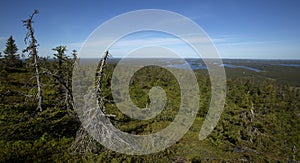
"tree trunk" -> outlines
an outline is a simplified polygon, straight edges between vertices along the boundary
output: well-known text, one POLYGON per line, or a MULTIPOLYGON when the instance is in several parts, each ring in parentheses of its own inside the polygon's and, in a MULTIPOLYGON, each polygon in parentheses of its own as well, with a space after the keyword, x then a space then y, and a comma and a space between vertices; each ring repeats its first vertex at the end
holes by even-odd
POLYGON ((41 81, 40 77, 38 61, 37 46, 37 42, 34 35, 34 30, 32 26, 33 21, 32 20, 34 15, 39 13, 38 12, 36 9, 33 14, 29 17, 29 19, 23 21, 24 25, 28 30, 28 34, 27 32, 25 39, 25 43, 30 37, 30 45, 23 51, 25 52, 29 51, 33 59, 33 65, 35 68, 35 73, 37 84, 38 91, 37 94, 38 103, 37 110, 41 112, 42 110, 43 112, 42 105, 43 99, 42 94, 41 81))
POLYGON ((109 55, 109 53, 110 52, 106 51, 104 56, 102 60, 101 61, 101 62, 98 73, 97 78, 98 76, 96 86, 97 95, 96 93, 97 101, 97 105, 98 107, 104 109, 102 110, 105 114, 105 110, 103 106, 103 99, 101 97, 101 83, 103 75, 103 71, 106 64, 107 59, 109 55))
MULTIPOLYGON (((34 57, 34 63, 36 75, 37 86, 38 90, 37 95, 38 101, 38 105, 37 110, 41 111, 39 112, 43 111, 42 106, 42 100, 43 102, 42 93, 41 83, 39 69, 37 54, 34 57)), ((36 49, 33 50, 36 51, 36 49)))

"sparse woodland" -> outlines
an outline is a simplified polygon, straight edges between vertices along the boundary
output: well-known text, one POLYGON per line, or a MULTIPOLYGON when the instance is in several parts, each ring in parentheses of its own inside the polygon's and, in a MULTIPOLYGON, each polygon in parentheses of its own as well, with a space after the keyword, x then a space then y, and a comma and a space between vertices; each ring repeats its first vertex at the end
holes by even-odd
MULTIPOLYGON (((225 109, 215 130, 203 141, 198 140, 198 135, 207 112, 210 100, 210 81, 206 70, 195 70, 201 94, 199 111, 193 125, 187 133, 180 141, 168 148, 158 153, 140 156, 120 154, 107 149, 95 141, 82 129, 81 124, 73 108, 72 83, 72 76, 73 66, 77 58, 77 50, 69 51, 66 46, 58 46, 53 48, 53 58, 44 58, 38 51, 38 38, 35 38, 33 18, 39 12, 35 11, 29 18, 23 21, 28 33, 24 35, 27 41, 27 47, 20 56, 12 35, 8 40, 0 61, 0 162, 80 162, 84 161, 101 162, 199 162, 203 161, 254 162, 300 162, 300 88, 290 83, 280 83, 267 78, 257 77, 246 78, 232 77, 228 73, 227 90, 225 109)), ((132 78, 130 84, 130 94, 133 102, 140 107, 146 107, 149 101, 148 92, 154 86, 161 86, 166 92, 168 98, 165 108, 156 118, 144 121, 134 120, 121 113, 116 106, 112 97, 110 87, 110 82, 115 63, 107 61, 105 66, 101 67, 103 53, 99 52, 99 73, 95 74, 95 80, 99 107, 108 115, 115 115, 110 119, 116 127, 125 132, 136 134, 146 134, 158 132, 172 122, 178 110, 180 102, 180 89, 175 77, 165 69, 154 66, 143 67, 132 78)))

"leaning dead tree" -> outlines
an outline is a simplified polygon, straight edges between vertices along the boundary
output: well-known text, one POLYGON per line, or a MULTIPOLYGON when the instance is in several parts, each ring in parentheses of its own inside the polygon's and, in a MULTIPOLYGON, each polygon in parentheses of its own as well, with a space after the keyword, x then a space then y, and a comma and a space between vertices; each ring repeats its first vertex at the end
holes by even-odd
POLYGON ((37 41, 34 34, 34 30, 32 25, 33 23, 33 18, 37 13, 38 15, 38 10, 34 10, 34 11, 31 16, 27 20, 23 20, 24 25, 28 30, 24 40, 26 45, 29 43, 29 45, 22 51, 24 52, 28 52, 32 59, 34 68, 35 68, 35 74, 37 85, 38 92, 37 93, 38 104, 37 109, 39 112, 43 111, 42 106, 43 99, 42 94, 41 81, 40 77, 40 73, 38 61, 38 53, 37 48, 38 46, 37 41))
POLYGON ((102 130, 106 125, 105 123, 102 118, 104 117, 115 117, 115 115, 106 114, 105 111, 105 100, 101 89, 103 76, 104 76, 104 70, 106 66, 107 62, 107 60, 110 55, 108 51, 106 51, 103 57, 100 61, 98 65, 99 66, 97 70, 96 76, 96 80, 95 89, 90 91, 89 93, 85 95, 84 100, 85 104, 89 104, 91 99, 96 98, 97 102, 96 107, 91 106, 87 106, 85 105, 83 109, 84 109, 83 113, 86 118, 86 122, 81 125, 76 134, 76 138, 74 143, 72 147, 75 152, 80 153, 90 152, 94 153, 98 153, 102 150, 103 150, 102 146, 95 140, 89 134, 86 130, 91 128, 98 128, 100 133, 102 130), (101 109, 104 114, 105 115, 100 115, 101 118, 98 119, 96 116, 90 114, 95 112, 96 109, 101 109), (96 120, 92 118, 96 118, 97 124, 90 126, 90 121, 96 120), (87 125, 85 124, 89 125, 84 127, 83 125, 87 125))
MULTIPOLYGON (((97 107, 103 111, 104 114, 105 112, 104 97, 100 94, 102 94, 102 90, 101 88, 102 84, 101 82, 103 77, 104 71, 105 65, 106 67, 107 60, 110 55, 109 51, 106 51, 103 58, 102 59, 101 61, 100 59, 100 64, 99 69, 96 75, 97 79, 96 80, 96 88, 95 86, 96 91, 97 103, 97 107)), ((112 116, 110 117, 114 117, 114 115, 108 115, 106 114, 107 117, 112 116)))

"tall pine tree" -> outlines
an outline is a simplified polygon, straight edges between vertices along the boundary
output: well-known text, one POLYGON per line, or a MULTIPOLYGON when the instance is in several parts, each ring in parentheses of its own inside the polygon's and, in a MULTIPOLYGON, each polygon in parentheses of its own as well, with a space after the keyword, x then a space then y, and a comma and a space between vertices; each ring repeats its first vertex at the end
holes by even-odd
POLYGON ((17 54, 18 50, 17 45, 16 46, 15 41, 12 36, 10 36, 7 41, 6 43, 6 47, 4 51, 2 52, 5 54, 4 57, 4 62, 6 66, 13 67, 18 67, 22 66, 22 62, 19 59, 19 54, 17 54))

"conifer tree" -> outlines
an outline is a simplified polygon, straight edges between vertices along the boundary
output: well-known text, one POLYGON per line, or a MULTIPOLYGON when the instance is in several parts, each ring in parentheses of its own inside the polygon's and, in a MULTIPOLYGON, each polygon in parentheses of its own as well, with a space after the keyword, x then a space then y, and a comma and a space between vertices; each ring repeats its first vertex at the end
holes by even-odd
POLYGON ((12 36, 10 36, 7 41, 6 45, 6 49, 3 51, 6 56, 15 56, 18 50, 17 45, 16 47, 15 41, 12 36))
POLYGON ((67 57, 65 53, 66 51, 66 46, 59 46, 57 47, 52 49, 52 50, 57 52, 58 53, 53 55, 57 58, 58 62, 58 71, 57 75, 61 78, 63 78, 62 74, 63 70, 63 63, 66 59, 67 61, 67 57))
POLYGON ((77 55, 77 50, 73 49, 75 50, 72 50, 72 54, 74 62, 76 61, 78 54, 77 55))
MULTIPOLYGON (((67 50, 66 46, 58 46, 58 47, 51 49, 57 52, 54 55, 57 60, 57 70, 56 72, 52 72, 46 68, 44 73, 45 73, 51 76, 58 81, 59 85, 59 94, 62 101, 64 98, 64 103, 60 103, 68 109, 73 111, 73 100, 71 83, 72 81, 72 74, 74 61, 68 57, 65 53, 67 50)), ((73 57, 77 57, 76 50, 73 50, 73 54, 72 52, 73 57)))
POLYGON ((9 66, 10 67, 17 67, 21 66, 22 63, 21 62, 19 59, 19 54, 17 54, 18 50, 17 45, 16 46, 15 41, 12 36, 10 36, 7 41, 6 43, 6 47, 4 51, 2 52, 6 55, 4 55, 4 59, 5 65, 9 66))

